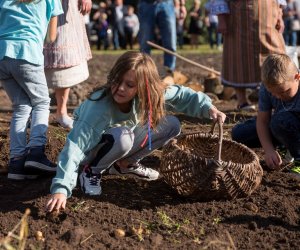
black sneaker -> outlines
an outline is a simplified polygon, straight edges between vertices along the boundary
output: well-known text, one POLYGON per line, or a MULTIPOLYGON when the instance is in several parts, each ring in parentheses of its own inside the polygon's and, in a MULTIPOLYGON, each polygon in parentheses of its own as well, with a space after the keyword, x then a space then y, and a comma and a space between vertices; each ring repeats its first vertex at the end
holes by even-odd
POLYGON ((37 169, 42 171, 51 172, 56 172, 56 164, 53 163, 49 160, 48 159, 44 151, 45 151, 44 147, 42 146, 40 147, 36 147, 30 148, 25 162, 25 169, 37 169))
POLYGON ((80 179, 81 188, 84 193, 88 195, 99 195, 103 192, 102 191, 100 184, 101 178, 101 174, 93 174, 92 171, 91 167, 89 167, 88 165, 84 167, 83 171, 80 175, 79 177, 80 179))
POLYGON ((120 168, 117 164, 113 164, 110 168, 109 170, 109 174, 119 175, 135 177, 141 179, 149 181, 156 180, 159 178, 159 172, 153 169, 149 168, 146 167, 139 163, 135 163, 128 166, 128 168, 120 168))
POLYGON ((26 171, 24 168, 24 165, 26 160, 26 156, 19 158, 11 158, 9 162, 7 178, 13 180, 35 179, 38 177, 38 174, 35 174, 30 171, 26 171))

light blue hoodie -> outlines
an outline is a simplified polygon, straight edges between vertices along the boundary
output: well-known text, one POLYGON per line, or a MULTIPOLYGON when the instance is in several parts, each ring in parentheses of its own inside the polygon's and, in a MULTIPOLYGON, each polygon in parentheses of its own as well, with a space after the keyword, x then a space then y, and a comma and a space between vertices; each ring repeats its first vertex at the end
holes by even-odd
MULTIPOLYGON (((74 125, 67 137, 66 143, 62 151, 59 156, 56 177, 52 180, 51 193, 61 193, 70 198, 72 190, 77 184, 78 168, 80 163, 85 157, 87 152, 94 148, 99 142, 102 136, 108 129, 119 126, 125 126, 133 130, 139 122, 137 114, 138 104, 138 97, 134 99, 131 111, 128 113, 123 113, 118 109, 110 95, 107 95, 96 101, 87 100, 80 105, 74 112, 74 125)), ((188 116, 210 118, 209 111, 212 106, 210 98, 205 94, 200 92, 196 92, 189 88, 176 85, 172 85, 165 90, 165 106, 167 111, 187 114, 188 116)), ((91 99, 96 99, 102 95, 103 89, 92 94, 91 99)))

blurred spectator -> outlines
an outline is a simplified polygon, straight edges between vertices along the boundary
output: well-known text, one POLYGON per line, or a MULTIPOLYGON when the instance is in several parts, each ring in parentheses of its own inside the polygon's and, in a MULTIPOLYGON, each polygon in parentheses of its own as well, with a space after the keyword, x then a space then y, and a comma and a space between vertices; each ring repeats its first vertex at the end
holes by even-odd
POLYGON ((208 31, 210 48, 213 49, 213 46, 216 45, 217 49, 221 49, 221 43, 222 37, 221 33, 218 32, 218 16, 216 15, 211 14, 210 11, 211 6, 210 2, 207 2, 205 5, 205 26, 206 26, 208 31))
POLYGON ((174 0, 175 9, 176 19, 176 27, 177 39, 177 43, 180 49, 184 48, 183 47, 184 41, 184 25, 187 14, 187 11, 185 5, 185 0, 182 0, 180 3, 180 0, 174 0))
POLYGON ((132 48, 133 50, 133 45, 134 39, 137 35, 139 30, 139 21, 137 16, 134 12, 134 7, 130 5, 128 5, 127 8, 127 14, 123 17, 123 21, 125 40, 125 49, 127 49, 127 44, 129 44, 131 50, 132 48))
POLYGON ((283 34, 285 42, 286 45, 291 46, 296 46, 297 44, 297 33, 300 29, 300 21, 298 15, 298 3, 294 0, 287 0, 287 4, 286 8, 283 9, 283 18, 285 26, 285 29, 283 34))
POLYGON ((201 1, 199 0, 194 0, 193 5, 189 12, 190 20, 188 32, 190 35, 190 40, 191 48, 198 48, 199 41, 198 40, 199 35, 202 33, 203 25, 203 20, 201 6, 201 1))
POLYGON ((107 14, 103 12, 100 12, 98 20, 96 20, 95 26, 94 26, 97 31, 98 40, 97 41, 97 49, 100 50, 102 45, 102 43, 104 48, 106 51, 109 46, 108 39, 108 29, 107 14))
POLYGON ((123 0, 114 0, 113 5, 112 3, 109 7, 108 5, 109 24, 111 25, 113 36, 113 45, 115 50, 119 49, 120 47, 125 50, 125 41, 123 23, 123 17, 127 12, 127 8, 123 4, 123 0))

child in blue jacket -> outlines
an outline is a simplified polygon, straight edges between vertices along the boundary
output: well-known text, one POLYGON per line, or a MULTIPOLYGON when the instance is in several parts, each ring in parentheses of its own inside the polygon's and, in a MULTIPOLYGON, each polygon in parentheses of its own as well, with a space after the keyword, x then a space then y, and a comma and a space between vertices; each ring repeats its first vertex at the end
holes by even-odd
POLYGON ((36 178, 41 171, 52 172, 56 172, 56 166, 48 160, 44 152, 47 139, 46 136, 48 125, 50 98, 44 72, 43 43, 48 30, 47 40, 54 41, 56 37, 57 16, 63 13, 60 0, 45 0, 41 1, 35 0, 0 0, 0 80, 4 88, 12 103, 13 109, 13 113, 10 128, 10 157, 8 169, 8 178, 13 180, 32 179, 36 178), (27 142, 27 130, 30 119, 30 134, 27 142))

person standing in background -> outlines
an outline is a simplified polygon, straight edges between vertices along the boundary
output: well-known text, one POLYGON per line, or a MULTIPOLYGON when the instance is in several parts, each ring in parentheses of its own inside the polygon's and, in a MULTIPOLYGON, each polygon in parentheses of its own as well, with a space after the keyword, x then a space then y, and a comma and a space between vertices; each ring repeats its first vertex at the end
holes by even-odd
POLYGON ((246 96, 246 88, 256 88, 260 86, 261 80, 261 66, 263 61, 269 54, 276 53, 285 54, 285 46, 282 34, 284 28, 284 24, 282 18, 282 7, 287 3, 283 0, 252 0, 242 1, 210 0, 211 8, 211 14, 218 15, 219 21, 218 29, 223 35, 223 45, 222 82, 225 86, 234 87, 236 93, 238 105, 238 109, 243 110, 254 110, 255 106, 250 104, 246 96))
POLYGON ((283 17, 285 28, 283 35, 284 36, 285 44, 288 46, 296 46, 297 44, 297 33, 300 29, 300 23, 298 17, 297 8, 297 4, 295 0, 287 0, 287 5, 285 9, 283 11, 283 17))
POLYGON ((114 0, 113 4, 109 6, 108 7, 108 13, 109 17, 108 21, 112 28, 113 38, 113 44, 114 50, 121 48, 121 49, 125 49, 125 41, 123 23, 122 21, 125 14, 126 16, 127 12, 127 9, 125 5, 124 7, 123 0, 114 0))
POLYGON ((179 1, 181 0, 175 0, 174 3, 175 7, 176 21, 177 42, 178 45, 181 50, 183 48, 184 40, 184 28, 185 20, 187 15, 187 11, 185 5, 185 0, 179 1))
POLYGON ((203 26, 203 22, 201 6, 201 1, 199 0, 194 0, 193 5, 189 12, 190 20, 188 32, 190 35, 190 41, 191 49, 196 49, 198 48, 199 40, 199 36, 202 32, 203 26))
POLYGON ((88 78, 89 74, 87 62, 91 57, 91 52, 85 26, 84 15, 90 12, 92 4, 91 0, 64 0, 62 3, 64 13, 58 17, 58 30, 56 42, 51 43, 46 43, 44 46, 45 68, 45 72, 48 85, 49 88, 54 88, 57 105, 56 116, 56 121, 64 128, 73 128, 73 119, 67 114, 67 103, 71 87, 82 82, 88 78))
POLYGON ((212 15, 210 12, 210 2, 207 2, 205 5, 205 24, 207 28, 208 31, 210 48, 213 49, 213 46, 216 45, 217 50, 221 50, 221 44, 222 36, 220 32, 218 32, 218 16, 216 15, 212 15))
MULTIPOLYGON (((140 51, 150 54, 152 48, 147 43, 147 41, 154 41, 154 34, 156 26, 158 27, 162 40, 162 46, 167 49, 171 51, 176 52, 176 21, 175 10, 173 0, 156 1, 154 0, 140 0, 138 7, 138 15, 140 23, 139 41, 140 45, 140 51)), ((168 73, 172 74, 175 69, 176 63, 176 57, 167 53, 164 53, 164 71, 161 75, 165 75, 168 73)))
POLYGON ((133 44, 134 40, 138 33, 139 29, 139 21, 137 16, 134 12, 134 7, 130 5, 128 5, 127 8, 127 14, 123 17, 123 21, 125 40, 125 49, 127 49, 127 44, 129 44, 131 50, 132 48, 133 50, 133 44))

